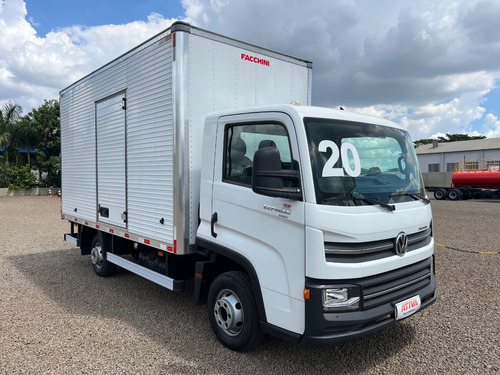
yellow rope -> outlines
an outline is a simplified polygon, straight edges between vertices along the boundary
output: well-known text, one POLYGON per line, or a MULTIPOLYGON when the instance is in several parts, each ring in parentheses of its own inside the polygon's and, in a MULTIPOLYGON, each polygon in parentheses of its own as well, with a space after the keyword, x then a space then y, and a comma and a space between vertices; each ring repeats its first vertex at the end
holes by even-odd
POLYGON ((498 255, 500 252, 492 251, 476 251, 466 250, 460 249, 445 245, 435 242, 435 245, 441 247, 446 248, 452 250, 463 252, 470 253, 485 255, 498 255))

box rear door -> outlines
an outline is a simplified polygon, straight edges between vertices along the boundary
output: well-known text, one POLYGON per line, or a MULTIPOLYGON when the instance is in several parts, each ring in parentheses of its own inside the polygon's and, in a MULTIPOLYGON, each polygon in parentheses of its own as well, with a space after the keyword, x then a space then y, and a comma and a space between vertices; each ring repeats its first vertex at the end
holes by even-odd
POLYGON ((97 154, 97 220, 102 222, 124 227, 126 227, 127 218, 126 197, 126 143, 125 130, 126 126, 125 119, 125 93, 120 93, 96 103, 96 132, 97 154))

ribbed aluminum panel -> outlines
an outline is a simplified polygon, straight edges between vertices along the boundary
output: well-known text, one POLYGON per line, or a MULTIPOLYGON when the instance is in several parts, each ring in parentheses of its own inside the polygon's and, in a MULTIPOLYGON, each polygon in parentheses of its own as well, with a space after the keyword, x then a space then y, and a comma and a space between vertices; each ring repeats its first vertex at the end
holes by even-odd
POLYGON ((106 214, 101 210, 98 211, 98 220, 107 223, 116 225, 125 228, 126 216, 121 217, 127 212, 126 205, 126 189, 125 124, 125 94, 121 93, 96 103, 96 123, 97 145, 97 188, 98 207, 106 210, 106 214))
POLYGON ((94 118, 95 112, 91 85, 84 84, 72 88, 61 95, 60 101, 61 115, 61 144, 62 166, 62 212, 76 215, 87 220, 96 220, 96 196, 95 123, 94 118))
POLYGON ((172 43, 169 39, 170 30, 138 48, 131 51, 112 63, 86 77, 61 92, 62 173, 63 193, 62 212, 84 219, 105 222, 126 227, 129 232, 173 245, 173 139, 172 74, 172 43), (124 92, 127 100, 124 116, 125 133, 117 132, 120 125, 109 113, 99 117, 99 108, 105 107, 110 97, 124 92), (98 216, 98 203, 103 206, 115 204, 123 209, 120 213, 120 218, 108 219, 98 216), (96 177, 98 173, 96 159, 96 145, 107 144, 99 153, 99 167, 105 168, 99 174, 99 201, 97 203, 96 177), (108 129, 99 129, 99 142, 96 138, 96 120, 99 127, 105 123, 108 129), (127 211, 127 224, 120 219, 122 211, 127 211), (107 196, 108 204, 100 200, 107 196), (125 176, 126 188, 121 182, 125 176))
POLYGON ((174 244, 173 231, 174 210, 173 205, 173 159, 174 155, 173 132, 172 75, 172 43, 165 43, 162 47, 152 46, 145 49, 130 65, 127 98, 128 103, 127 116, 128 214, 128 231, 171 244, 174 244))

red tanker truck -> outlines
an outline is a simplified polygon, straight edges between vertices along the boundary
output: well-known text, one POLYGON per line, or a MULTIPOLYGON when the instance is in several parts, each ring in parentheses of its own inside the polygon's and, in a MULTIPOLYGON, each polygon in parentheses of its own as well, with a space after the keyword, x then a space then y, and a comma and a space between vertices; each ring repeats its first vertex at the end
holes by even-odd
POLYGON ((476 160, 474 163, 468 162, 463 163, 453 174, 451 187, 428 187, 427 189, 434 192, 434 197, 438 200, 442 200, 446 199, 453 200, 480 198, 500 198, 500 170, 498 162, 478 163, 476 160), (481 165, 488 165, 482 169, 481 165))

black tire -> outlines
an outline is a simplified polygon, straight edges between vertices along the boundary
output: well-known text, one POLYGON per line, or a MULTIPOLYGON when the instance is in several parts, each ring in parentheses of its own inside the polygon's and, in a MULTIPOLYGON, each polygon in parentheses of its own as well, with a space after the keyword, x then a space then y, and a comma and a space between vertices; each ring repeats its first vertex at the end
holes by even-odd
POLYGON ((106 253, 109 248, 110 240, 109 236, 101 234, 103 232, 98 232, 95 236, 92 241, 91 250, 91 260, 94 270, 96 274, 102 277, 110 276, 114 274, 116 270, 116 265, 106 260, 106 253))
POLYGON ((245 273, 237 271, 231 271, 220 275, 213 282, 210 287, 208 295, 208 310, 210 323, 215 334, 219 341, 228 348, 235 351, 250 351, 263 341, 264 335, 260 326, 257 308, 250 281, 245 273))
POLYGON ((444 189, 436 189, 434 192, 434 198, 437 200, 445 200, 447 197, 447 191, 444 189))
POLYGON ((453 200, 451 201, 456 201, 461 199, 462 197, 462 193, 460 190, 456 189, 453 189, 449 191, 448 195, 448 199, 453 200))

